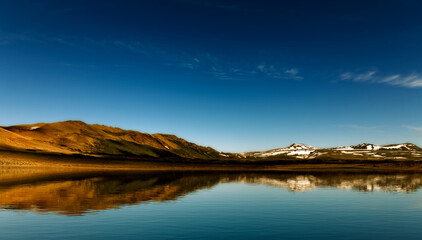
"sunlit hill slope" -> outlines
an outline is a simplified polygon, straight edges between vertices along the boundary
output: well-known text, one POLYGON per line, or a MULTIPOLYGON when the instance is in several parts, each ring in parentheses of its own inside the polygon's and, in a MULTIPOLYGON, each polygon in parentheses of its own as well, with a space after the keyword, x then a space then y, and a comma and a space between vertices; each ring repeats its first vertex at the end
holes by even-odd
POLYGON ((173 135, 163 134, 148 134, 134 131, 94 124, 93 125, 78 121, 64 121, 66 122, 46 123, 42 123, 27 125, 19 125, 7 127, 0 127, 0 149, 11 150, 27 150, 43 152, 47 152, 71 154, 78 154, 98 156, 128 156, 159 157, 200 158, 198 159, 218 158, 220 153, 209 147, 200 146, 177 137, 173 135))

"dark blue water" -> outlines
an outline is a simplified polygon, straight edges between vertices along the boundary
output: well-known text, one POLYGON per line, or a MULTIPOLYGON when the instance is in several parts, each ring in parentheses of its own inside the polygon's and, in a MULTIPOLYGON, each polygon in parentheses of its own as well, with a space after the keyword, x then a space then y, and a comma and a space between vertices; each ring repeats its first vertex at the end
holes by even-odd
POLYGON ((292 173, 287 174, 271 173, 179 173, 170 172, 150 173, 90 173, 65 175, 60 173, 44 174, 26 174, 20 181, 18 173, 15 179, 9 177, 0 184, 0 204, 3 210, 0 211, 0 239, 271 239, 422 239, 422 195, 418 188, 422 182, 422 175, 418 174, 292 173))

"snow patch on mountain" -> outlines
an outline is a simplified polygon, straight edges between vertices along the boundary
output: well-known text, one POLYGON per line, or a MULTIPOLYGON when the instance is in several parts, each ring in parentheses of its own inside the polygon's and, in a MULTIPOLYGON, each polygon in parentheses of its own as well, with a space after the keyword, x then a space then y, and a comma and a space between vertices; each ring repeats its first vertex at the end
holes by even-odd
POLYGON ((413 150, 414 145, 412 144, 399 144, 395 145, 391 145, 383 146, 382 145, 381 150, 413 150))
POLYGON ((312 153, 314 151, 304 150, 298 150, 294 151, 287 153, 287 155, 308 155, 312 153))
POLYGON ((371 150, 375 151, 380 150, 415 150, 416 146, 416 145, 408 143, 401 144, 387 145, 376 145, 368 143, 363 143, 358 145, 352 146, 345 146, 334 148, 336 150, 346 151, 359 150, 371 150))
POLYGON ((238 155, 247 158, 276 158, 282 159, 284 158, 289 159, 293 158, 300 159, 314 159, 326 154, 327 158, 335 159, 347 155, 353 158, 368 159, 400 159, 412 157, 419 158, 422 156, 422 149, 414 144, 407 143, 384 145, 378 145, 367 143, 362 143, 362 144, 351 146, 344 146, 332 148, 318 148, 304 144, 293 144, 288 147, 258 152, 248 152, 238 155))
POLYGON ((336 150, 341 150, 339 151, 344 150, 354 150, 352 147, 348 146, 340 146, 342 147, 333 148, 336 150))
POLYGON ((255 152, 248 154, 244 154, 249 156, 258 158, 263 157, 267 157, 280 155, 285 154, 283 155, 296 156, 303 158, 303 156, 307 156, 313 153, 318 148, 304 144, 293 144, 289 146, 284 148, 275 149, 267 151, 261 152, 255 152))
POLYGON ((364 143, 354 146, 352 146, 350 147, 354 149, 352 150, 359 149, 374 150, 379 150, 381 146, 376 145, 368 143, 364 143))

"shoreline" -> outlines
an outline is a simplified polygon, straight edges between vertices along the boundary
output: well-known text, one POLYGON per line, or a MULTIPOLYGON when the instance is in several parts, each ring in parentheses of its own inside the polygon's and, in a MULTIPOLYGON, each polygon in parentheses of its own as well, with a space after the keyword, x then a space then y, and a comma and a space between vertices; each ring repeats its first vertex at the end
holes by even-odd
POLYGON ((321 160, 315 161, 309 160, 285 161, 281 160, 275 161, 234 161, 187 159, 131 159, 104 157, 93 157, 80 155, 76 156, 60 154, 11 151, 0 151, 0 168, 44 168, 98 170, 119 170, 158 171, 279 171, 283 172, 296 171, 356 171, 360 172, 365 171, 411 171, 422 172, 422 161, 369 161, 321 160))

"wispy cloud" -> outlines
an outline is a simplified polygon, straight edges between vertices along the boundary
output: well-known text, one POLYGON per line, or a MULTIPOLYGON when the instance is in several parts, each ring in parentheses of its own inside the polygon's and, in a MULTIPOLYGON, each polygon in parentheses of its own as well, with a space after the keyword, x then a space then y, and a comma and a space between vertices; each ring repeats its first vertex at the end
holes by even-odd
POLYGON ((220 9, 237 9, 242 5, 236 4, 232 4, 220 1, 204 0, 200 1, 194 0, 180 0, 178 1, 188 4, 192 4, 207 7, 217 8, 220 9))
POLYGON ((409 88, 415 88, 422 87, 422 76, 416 73, 411 74, 406 76, 401 74, 397 74, 385 76, 380 75, 376 70, 373 70, 365 72, 359 73, 351 72, 347 72, 340 74, 339 78, 343 81, 366 82, 370 83, 385 84, 409 88))
POLYGON ((77 39, 58 37, 47 37, 46 36, 45 41, 52 42, 60 44, 65 45, 76 48, 83 49, 87 48, 87 45, 90 44, 90 39, 85 39, 87 38, 81 39, 77 39))
POLYGON ((256 66, 257 71, 254 71, 254 73, 261 73, 271 78, 280 79, 295 79, 299 80, 304 78, 298 75, 299 71, 297 68, 288 68, 288 69, 280 67, 275 67, 274 65, 260 64, 256 66))
POLYGON ((5 33, 0 30, 0 45, 7 45, 12 44, 17 42, 26 41, 30 41, 31 39, 27 36, 24 34, 13 34, 5 33))
POLYGON ((342 124, 344 125, 339 125, 339 127, 344 128, 348 128, 352 129, 370 131, 379 132, 383 132, 382 127, 380 126, 369 126, 354 124, 342 124))
POLYGON ((422 127, 410 126, 407 125, 403 126, 403 127, 413 130, 417 132, 419 136, 422 136, 422 127))
POLYGON ((177 49, 177 50, 164 46, 157 47, 157 45, 135 41, 120 41, 113 41, 112 46, 139 54, 146 55, 152 57, 157 57, 164 60, 164 64, 174 66, 181 67, 190 70, 201 71, 209 74, 218 79, 225 80, 240 80, 249 77, 255 78, 261 76, 272 79, 290 79, 299 80, 304 78, 299 75, 299 70, 296 68, 290 68, 284 67, 274 64, 262 64, 250 65, 238 63, 225 59, 224 60, 212 54, 198 51, 177 49))
MULTIPOLYGON (((100 40, 92 38, 82 37, 56 36, 47 36, 37 35, 31 38, 26 37, 24 36, 13 36, 13 39, 21 41, 27 41, 46 42, 64 45, 72 48, 84 50, 90 50, 94 47, 114 51, 118 51, 130 53, 156 60, 164 65, 182 68, 191 71, 199 72, 210 75, 221 80, 242 80, 262 78, 272 79, 299 80, 304 78, 299 73, 299 69, 291 66, 284 66, 276 63, 270 64, 262 63, 262 61, 257 60, 261 64, 255 63, 247 63, 233 59, 228 59, 206 52, 195 49, 183 48, 174 48, 174 46, 164 44, 159 44, 148 41, 117 39, 105 39, 100 40)), ((5 44, 9 44, 11 38, 5 39, 0 38, 0 45, 5 44)))
POLYGON ((382 80, 381 83, 386 83, 391 85, 395 85, 412 88, 422 87, 422 76, 418 75, 420 74, 413 73, 410 75, 406 76, 402 76, 399 74, 387 77, 382 80))
POLYGON ((376 72, 377 71, 369 71, 367 72, 358 74, 349 72, 344 73, 340 75, 340 79, 343 80, 351 80, 357 82, 361 82, 370 81, 373 79, 376 72))
POLYGON ((291 68, 286 70, 285 69, 284 73, 287 78, 298 79, 303 79, 303 77, 298 75, 299 74, 299 70, 296 68, 291 68))

